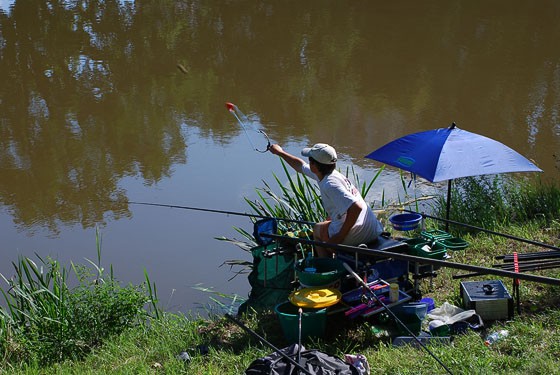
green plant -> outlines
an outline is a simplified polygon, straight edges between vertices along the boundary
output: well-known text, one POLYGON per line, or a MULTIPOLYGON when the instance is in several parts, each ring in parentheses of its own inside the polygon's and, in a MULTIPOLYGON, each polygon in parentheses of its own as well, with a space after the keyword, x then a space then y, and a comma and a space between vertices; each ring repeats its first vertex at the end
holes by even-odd
MULTIPOLYGON (((500 175, 486 176, 468 177, 455 180, 452 189, 450 219, 459 222, 487 229, 495 229, 501 226, 525 222, 533 220, 542 220, 546 223, 552 223, 560 217, 560 188, 553 182, 544 183, 540 180, 518 179, 500 175)), ((445 217, 446 203, 444 196, 439 196, 433 206, 434 213, 440 217, 445 217)))
POLYGON ((60 361, 70 358, 80 358, 93 348, 102 344, 104 340, 144 321, 147 316, 143 306, 154 297, 151 292, 147 295, 143 286, 130 285, 123 287, 114 279, 112 268, 109 275, 105 275, 104 270, 100 265, 100 236, 97 231, 98 263, 88 261, 93 267, 72 264, 72 269, 77 280, 77 286, 70 288, 69 283, 70 272, 57 261, 49 258, 44 259, 37 255, 39 265, 27 257, 21 257, 14 263, 15 275, 11 278, 0 275, 8 287, 0 290, 5 300, 6 309, 0 308, 0 346, 3 350, 4 356, 3 360, 10 362, 16 361, 46 363, 60 361))
POLYGON ((516 222, 523 222, 529 220, 542 219, 548 224, 560 218, 560 187, 553 181, 545 182, 539 178, 535 180, 522 180, 518 182, 516 188, 508 187, 508 199, 511 205, 512 213, 512 219, 516 222))

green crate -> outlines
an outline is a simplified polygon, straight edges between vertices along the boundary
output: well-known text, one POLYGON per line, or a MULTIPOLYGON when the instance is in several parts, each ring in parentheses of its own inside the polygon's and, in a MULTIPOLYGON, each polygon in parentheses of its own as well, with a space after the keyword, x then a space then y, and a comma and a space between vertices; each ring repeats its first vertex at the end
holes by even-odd
POLYGON ((408 249, 407 253, 414 255, 415 253, 414 247, 418 245, 423 246, 430 243, 431 242, 425 239, 426 238, 418 237, 414 237, 416 238, 412 238, 403 240, 403 242, 407 243, 408 247, 408 249))
POLYGON ((430 251, 423 249, 424 245, 414 245, 414 255, 416 256, 433 259, 444 259, 447 254, 446 247, 440 243, 437 242, 432 246, 430 251))
POLYGON ((436 241, 446 247, 446 249, 454 251, 462 250, 468 247, 469 243, 466 241, 460 238, 456 237, 449 237, 451 238, 446 238, 438 240, 436 241))
POLYGON ((421 236, 427 240, 430 241, 438 240, 452 237, 452 235, 444 231, 440 230, 429 230, 427 231, 423 231, 421 232, 421 236))

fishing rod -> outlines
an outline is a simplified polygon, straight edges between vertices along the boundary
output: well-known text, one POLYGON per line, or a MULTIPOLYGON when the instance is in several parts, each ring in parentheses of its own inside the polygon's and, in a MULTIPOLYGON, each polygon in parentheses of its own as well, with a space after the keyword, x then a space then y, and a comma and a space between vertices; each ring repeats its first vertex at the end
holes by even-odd
POLYGON ((560 279, 523 273, 519 273, 498 269, 453 262, 393 252, 339 244, 335 244, 299 238, 267 233, 261 233, 261 237, 268 237, 290 243, 300 243, 322 247, 350 253, 354 253, 371 256, 377 256, 383 259, 392 258, 422 264, 438 265, 442 267, 464 270, 472 272, 477 272, 481 274, 491 274, 504 277, 552 285, 560 286, 560 279))
POLYGON ((446 219, 444 219, 423 213, 419 213, 415 211, 403 209, 402 211, 411 213, 415 213, 419 214, 423 217, 432 219, 448 223, 473 229, 495 235, 501 236, 510 239, 516 240, 520 242, 524 242, 530 244, 555 250, 560 251, 560 248, 555 246, 544 243, 515 236, 503 233, 493 231, 479 227, 468 224, 446 219))
POLYGON ((347 263, 343 262, 344 268, 348 271, 351 276, 353 276, 366 291, 369 291, 369 294, 392 316, 395 321, 403 327, 419 345, 439 363, 448 373, 452 375, 452 373, 448 367, 428 349, 416 335, 411 331, 381 299, 376 295, 374 291, 370 289, 368 285, 359 277, 347 263))
POLYGON ((529 265, 543 264, 554 263, 560 263, 560 259, 556 258, 553 258, 549 259, 519 259, 516 261, 510 262, 506 262, 499 264, 493 264, 492 267, 507 268, 514 267, 516 263, 520 266, 529 265))
MULTIPOLYGON (((525 271, 542 270, 547 269, 560 268, 560 260, 548 260, 550 261, 532 262, 519 262, 517 266, 520 271, 525 271)), ((515 270, 515 264, 497 264, 492 266, 494 267, 509 270, 515 270)))
MULTIPOLYGON (((548 262, 537 264, 538 263, 526 265, 520 262, 517 269, 517 272, 540 271, 552 269, 560 268, 560 261, 554 262, 548 262)), ((475 272, 473 273, 461 274, 452 276, 453 279, 459 279, 473 277, 481 276, 486 273, 475 272)), ((511 271, 514 271, 516 267, 512 266, 508 267, 504 267, 500 265, 500 269, 511 271)))
POLYGON ((232 113, 239 123, 244 131, 246 136, 254 150, 258 152, 263 153, 267 152, 271 148, 271 143, 268 135, 261 129, 256 130, 265 137, 267 141, 267 145, 264 150, 260 150, 255 147, 249 135, 246 127, 247 123, 247 117, 239 109, 236 105, 230 102, 226 102, 226 107, 230 113, 232 113))
POLYGON ((313 226, 315 223, 309 221, 277 217, 254 214, 231 211, 213 209, 205 208, 184 206, 167 204, 153 203, 148 202, 128 201, 128 204, 149 206, 170 208, 179 209, 198 211, 230 215, 264 219, 274 219, 280 221, 301 224, 313 226))
MULTIPOLYGON (((551 259, 560 258, 560 251, 549 251, 545 252, 534 252, 530 253, 518 254, 518 259, 521 260, 545 259, 551 259)), ((507 255, 499 255, 495 257, 496 261, 501 259, 505 262, 512 262, 515 256, 511 255, 505 254, 507 255)))

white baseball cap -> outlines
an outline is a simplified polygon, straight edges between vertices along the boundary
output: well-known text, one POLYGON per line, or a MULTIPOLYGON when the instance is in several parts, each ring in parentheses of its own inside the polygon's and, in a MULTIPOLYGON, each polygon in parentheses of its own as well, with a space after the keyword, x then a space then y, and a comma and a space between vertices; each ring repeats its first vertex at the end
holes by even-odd
POLYGON ((304 148, 301 153, 304 157, 310 157, 322 164, 326 164, 328 165, 336 163, 337 159, 337 155, 335 149, 331 146, 327 144, 321 143, 316 143, 313 147, 309 148, 304 148))

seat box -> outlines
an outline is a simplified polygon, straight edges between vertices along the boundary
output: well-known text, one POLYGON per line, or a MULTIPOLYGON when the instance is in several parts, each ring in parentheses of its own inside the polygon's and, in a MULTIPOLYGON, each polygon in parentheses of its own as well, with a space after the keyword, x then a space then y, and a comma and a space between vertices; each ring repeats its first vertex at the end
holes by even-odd
POLYGON ((461 282, 460 287, 460 295, 465 309, 474 309, 479 316, 484 320, 490 320, 511 319, 513 316, 513 299, 503 284, 501 280, 492 280, 490 281, 481 281, 461 282))

